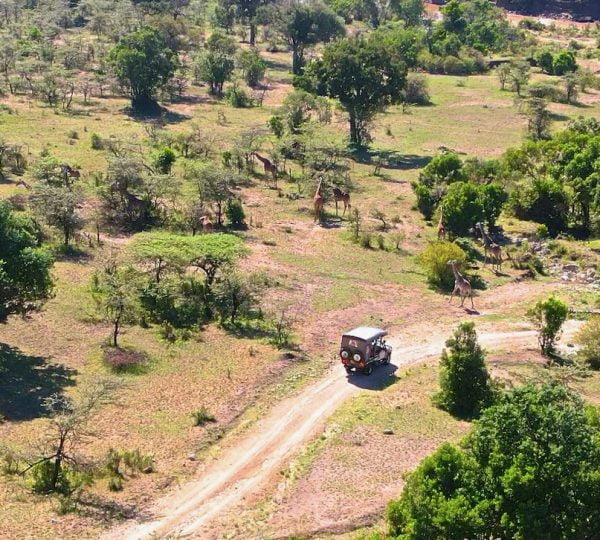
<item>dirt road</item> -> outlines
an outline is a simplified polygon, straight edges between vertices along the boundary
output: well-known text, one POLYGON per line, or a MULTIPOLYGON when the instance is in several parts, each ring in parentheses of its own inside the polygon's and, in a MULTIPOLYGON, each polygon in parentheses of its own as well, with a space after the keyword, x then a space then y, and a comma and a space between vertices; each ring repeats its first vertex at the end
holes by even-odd
MULTIPOLYGON (((283 401, 276 406, 240 441, 223 451, 222 455, 201 472, 201 476, 167 497, 152 510, 153 520, 141 523, 128 523, 107 533, 105 539, 179 538, 184 537, 213 538, 218 536, 218 532, 210 529, 210 521, 220 513, 243 505, 244 499, 263 490, 278 472, 282 470, 290 459, 322 429, 326 420, 342 402, 359 392, 379 389, 397 368, 439 355, 444 344, 445 337, 432 337, 425 343, 405 348, 397 338, 388 340, 394 347, 392 365, 377 368, 370 377, 355 375, 348 377, 341 366, 336 366, 319 382, 310 386, 299 394, 283 401)), ((536 334, 532 331, 479 334, 480 343, 489 349, 501 346, 515 348, 536 346, 536 334)), ((575 331, 577 324, 569 324, 565 330, 567 337, 575 331)))

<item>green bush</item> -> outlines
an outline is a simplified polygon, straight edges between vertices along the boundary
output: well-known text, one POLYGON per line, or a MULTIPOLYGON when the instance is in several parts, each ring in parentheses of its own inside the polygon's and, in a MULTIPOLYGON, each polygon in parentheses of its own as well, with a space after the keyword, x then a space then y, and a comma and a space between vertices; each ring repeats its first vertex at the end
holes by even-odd
POLYGON ((555 349, 556 343, 559 339, 562 326, 567 319, 568 311, 568 307, 564 302, 553 296, 544 301, 538 301, 526 314, 538 330, 538 339, 542 353, 547 354, 553 353, 555 349))
POLYGON ((580 347, 578 354, 581 359, 593 369, 600 369, 600 317, 596 316, 586 322, 579 332, 576 337, 576 342, 580 347))
POLYGON ((495 391, 485 365, 485 354, 478 342, 474 322, 465 322, 460 324, 446 344, 449 350, 444 349, 440 361, 440 390, 434 397, 434 403, 439 407, 460 418, 477 418, 484 409, 492 404, 495 398, 495 391))
POLYGON ((459 246, 453 243, 444 241, 438 241, 430 243, 418 257, 418 261, 425 271, 429 282, 433 285, 445 290, 451 290, 454 285, 454 275, 448 263, 454 259, 460 263, 466 262, 466 254, 459 246))
POLYGON ((485 210, 479 187, 473 184, 464 182, 457 182, 450 185, 442 203, 444 215, 444 220, 446 228, 455 235, 460 236, 466 236, 470 229, 474 228, 476 224, 482 221, 484 217, 485 210))
POLYGON ((233 227, 243 227, 245 223, 245 213, 241 201, 238 199, 231 199, 227 204, 225 214, 229 223, 233 227))
POLYGON ((215 422, 216 420, 214 416, 203 406, 197 411, 192 412, 191 417, 192 415, 193 425, 196 426, 202 426, 208 423, 215 422))
POLYGON ((359 241, 362 248, 369 249, 372 247, 372 234, 368 232, 364 232, 360 235, 360 239, 359 241))
POLYGON ((171 148, 165 147, 155 152, 153 158, 153 162, 154 166, 159 173, 166 174, 170 173, 172 166, 176 160, 176 156, 174 151, 171 148))
POLYGON ((407 76, 406 85, 404 91, 404 100, 408 103, 419 105, 426 105, 430 103, 430 97, 428 85, 428 81, 422 74, 410 73, 407 76))
POLYGON ((102 150, 104 147, 104 142, 100 135, 96 133, 92 133, 90 137, 91 145, 91 149, 96 150, 102 150))
POLYGON ((225 97, 231 106, 235 108, 245 108, 252 107, 254 103, 252 99, 245 90, 237 85, 233 85, 229 87, 225 93, 225 97))
POLYGON ((123 487, 123 478, 120 476, 110 476, 107 483, 107 487, 110 491, 115 492, 122 491, 123 487))
POLYGON ((61 466, 55 490, 53 487, 53 479, 55 464, 53 460, 46 460, 34 466, 28 473, 28 482, 32 490, 36 493, 42 493, 44 494, 53 492, 65 495, 69 495, 84 485, 90 484, 90 478, 87 474, 77 471, 63 463, 61 466))

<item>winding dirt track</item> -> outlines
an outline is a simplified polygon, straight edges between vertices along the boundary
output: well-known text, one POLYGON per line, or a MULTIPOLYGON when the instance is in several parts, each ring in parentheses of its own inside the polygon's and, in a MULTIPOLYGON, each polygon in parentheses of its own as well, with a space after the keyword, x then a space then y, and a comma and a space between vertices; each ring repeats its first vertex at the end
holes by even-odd
MULTIPOLYGON (((396 338, 387 341, 394 346, 392 365, 377 368, 370 377, 355 374, 349 378, 341 366, 336 366, 323 379, 307 388, 299 394, 283 401, 276 406, 245 435, 241 441, 229 448, 201 473, 201 477, 187 484, 158 503, 152 511, 153 519, 142 523, 130 522, 110 531, 104 536, 105 540, 188 537, 212 538, 216 532, 209 529, 210 521, 221 513, 243 505, 243 500, 267 487, 272 479, 323 427, 326 420, 345 400, 359 392, 380 389, 397 367, 409 365, 439 354, 446 338, 435 337, 424 344, 402 348, 396 338)), ((514 349, 537 346, 535 331, 519 331, 499 333, 479 333, 479 343, 490 349, 500 346, 514 349)), ((565 337, 574 333, 576 325, 572 324, 565 329, 565 337)))

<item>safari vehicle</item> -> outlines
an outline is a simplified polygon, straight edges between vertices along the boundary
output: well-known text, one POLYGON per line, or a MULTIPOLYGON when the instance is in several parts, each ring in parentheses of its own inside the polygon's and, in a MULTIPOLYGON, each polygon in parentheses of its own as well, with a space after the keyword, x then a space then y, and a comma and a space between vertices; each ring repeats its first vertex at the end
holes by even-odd
POLYGON ((340 354, 343 365, 348 373, 355 372, 361 372, 365 374, 370 375, 374 366, 385 364, 389 364, 391 360, 392 347, 386 344, 384 337, 388 334, 385 330, 369 327, 358 327, 342 335, 340 354))

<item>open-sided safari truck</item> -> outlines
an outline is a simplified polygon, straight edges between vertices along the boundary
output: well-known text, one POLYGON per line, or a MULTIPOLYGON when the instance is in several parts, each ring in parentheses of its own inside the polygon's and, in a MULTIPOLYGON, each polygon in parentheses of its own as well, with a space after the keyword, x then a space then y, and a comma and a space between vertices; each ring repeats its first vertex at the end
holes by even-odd
POLYGON ((342 335, 340 354, 343 365, 348 373, 354 372, 361 372, 370 375, 374 366, 384 364, 390 364, 392 352, 392 347, 386 344, 383 338, 387 335, 386 331, 378 328, 366 327, 358 327, 342 335))

